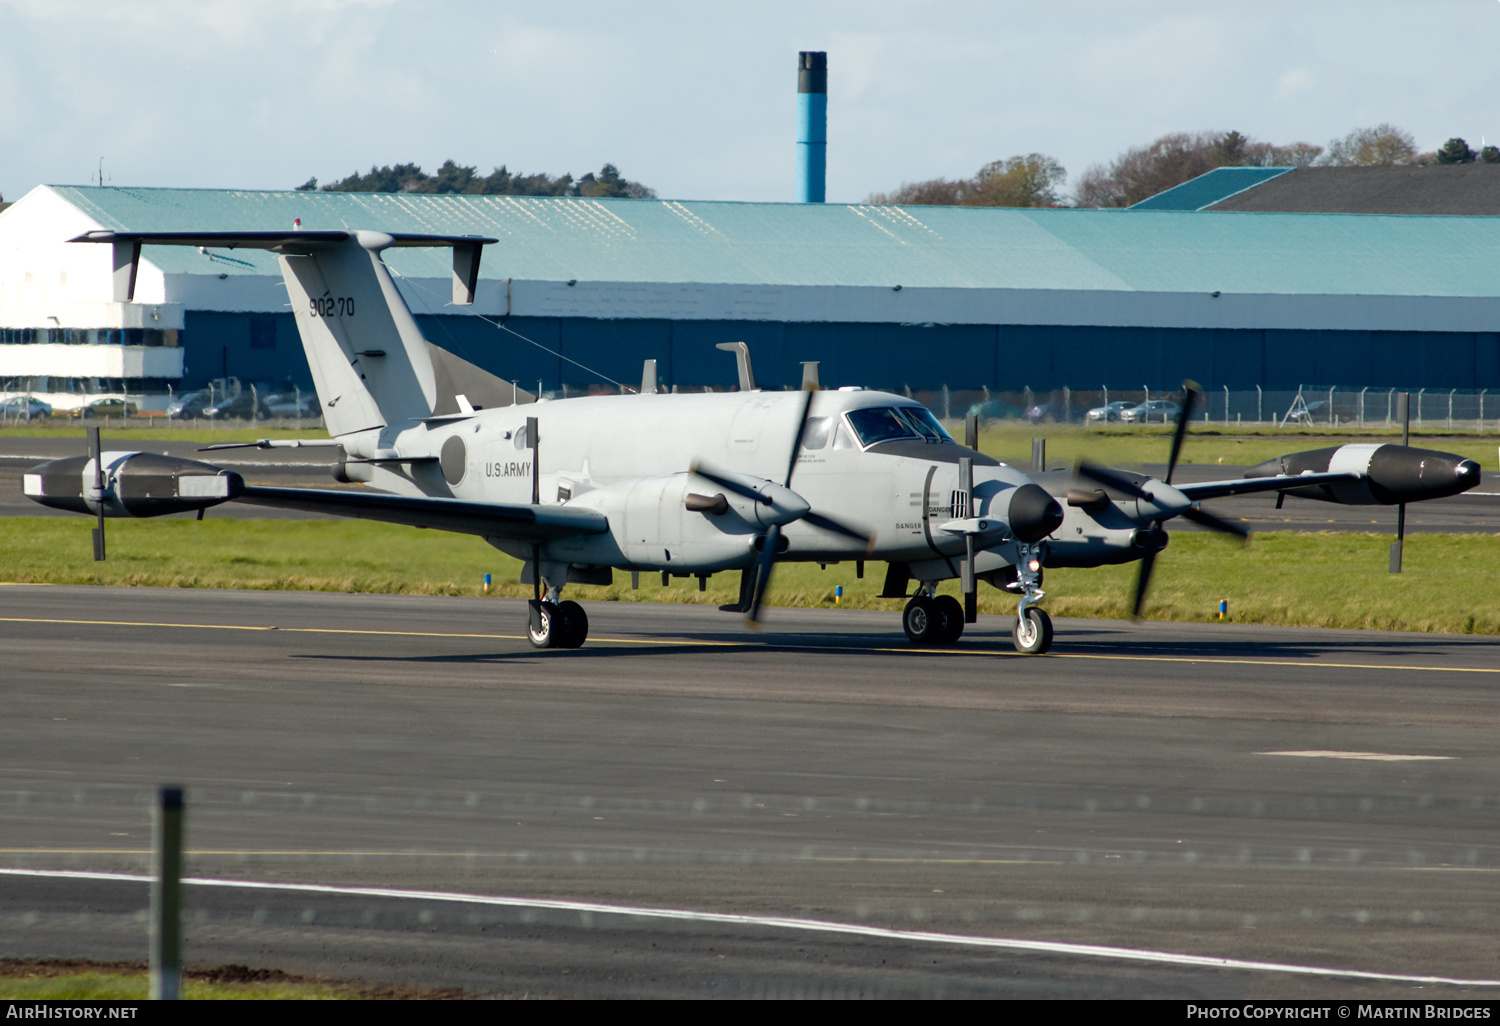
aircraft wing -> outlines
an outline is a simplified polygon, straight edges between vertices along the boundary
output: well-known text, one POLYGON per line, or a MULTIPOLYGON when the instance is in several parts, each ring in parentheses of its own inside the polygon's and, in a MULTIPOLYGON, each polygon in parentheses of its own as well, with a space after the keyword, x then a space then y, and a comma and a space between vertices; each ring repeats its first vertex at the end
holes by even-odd
POLYGON ((1198 501, 1234 495, 1268 491, 1281 491, 1336 482, 1359 481, 1363 475, 1351 472, 1334 473, 1305 473, 1297 475, 1279 475, 1251 478, 1239 478, 1219 481, 1174 485, 1176 489, 1194 501, 1198 501))
POLYGON ((595 511, 551 505, 483 503, 444 498, 403 496, 359 490, 332 490, 246 486, 236 501, 258 505, 355 518, 490 537, 539 542, 608 531, 608 518, 595 511))

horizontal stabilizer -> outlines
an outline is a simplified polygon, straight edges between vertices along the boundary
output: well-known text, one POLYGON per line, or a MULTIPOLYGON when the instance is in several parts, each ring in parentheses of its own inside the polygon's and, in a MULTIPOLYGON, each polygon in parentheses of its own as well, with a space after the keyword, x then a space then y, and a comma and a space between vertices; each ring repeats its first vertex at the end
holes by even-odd
POLYGON ((477 285, 482 247, 497 242, 495 238, 466 235, 447 235, 340 230, 308 230, 287 231, 133 232, 99 230, 86 232, 68 241, 113 244, 114 302, 132 302, 142 244, 230 248, 264 249, 284 255, 310 255, 319 249, 340 245, 354 239, 364 249, 375 252, 394 247, 450 247, 454 249, 453 302, 457 305, 472 305, 477 285))

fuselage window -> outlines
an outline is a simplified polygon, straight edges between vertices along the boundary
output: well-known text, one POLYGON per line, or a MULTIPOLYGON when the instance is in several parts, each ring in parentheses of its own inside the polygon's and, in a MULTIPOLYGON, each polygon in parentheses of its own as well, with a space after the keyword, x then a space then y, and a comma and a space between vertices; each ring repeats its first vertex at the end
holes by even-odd
POLYGON ((803 434, 801 447, 806 450, 821 450, 827 445, 833 421, 832 417, 814 417, 807 421, 803 434))
POLYGON ((901 407, 900 411, 912 424, 917 431, 924 436, 937 441, 952 441, 952 439, 935 416, 926 407, 901 407))
POLYGON ((868 446, 881 442, 895 439, 916 437, 916 432, 893 408, 864 408, 849 411, 848 418, 863 445, 868 446))

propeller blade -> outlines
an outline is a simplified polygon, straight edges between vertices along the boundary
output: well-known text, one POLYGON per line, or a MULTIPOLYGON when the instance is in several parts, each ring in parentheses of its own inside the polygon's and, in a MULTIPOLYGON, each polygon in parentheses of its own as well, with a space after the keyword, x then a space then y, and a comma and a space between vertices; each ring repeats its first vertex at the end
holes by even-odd
POLYGON ((875 538, 873 534, 861 531, 825 515, 814 513, 805 514, 801 519, 805 522, 864 543, 868 552, 873 546, 875 538))
POLYGON ((1133 600, 1131 614, 1132 620, 1141 620, 1141 614, 1154 565, 1157 555, 1157 550, 1152 549, 1145 552, 1140 562, 1133 600))
POLYGON ((780 527, 773 524, 766 533, 751 605, 746 615, 746 624, 753 629, 759 626, 760 611, 763 598, 767 591, 779 541, 780 527))
POLYGON ((1191 381, 1183 381, 1185 393, 1184 402, 1175 428, 1171 446, 1167 471, 1164 482, 1170 485, 1194 408, 1202 394, 1198 385, 1191 381))
POLYGON ((1183 511, 1182 516, 1200 525, 1219 532, 1234 535, 1243 540, 1247 540, 1251 532, 1244 526, 1199 509, 1190 508, 1183 511))
POLYGON ((790 488, 792 478, 801 444, 805 431, 810 412, 813 396, 813 390, 808 389, 804 391, 804 401, 796 432, 791 449, 784 486, 790 488))
POLYGON ((1086 461, 1080 461, 1075 469, 1077 475, 1085 477, 1137 499, 1153 501, 1153 497, 1135 482, 1111 470, 1086 461))
POLYGON ((738 480, 724 476, 705 465, 695 461, 690 468, 690 472, 714 483, 725 489, 743 497, 756 501, 765 502, 764 492, 738 480))

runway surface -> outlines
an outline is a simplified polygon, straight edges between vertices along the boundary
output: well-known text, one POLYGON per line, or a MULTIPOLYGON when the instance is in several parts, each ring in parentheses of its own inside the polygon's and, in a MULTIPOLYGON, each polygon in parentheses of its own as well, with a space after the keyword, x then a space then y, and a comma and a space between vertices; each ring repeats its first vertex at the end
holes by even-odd
MULTIPOLYGON (((1162 961, 1063 947, 992 947, 966 937, 1082 945, 1323 969, 1469 980, 1500 979, 1500 758, 1495 749, 1500 648, 1485 637, 1061 620, 1053 656, 1011 655, 1009 618, 988 617, 953 651, 907 649, 894 614, 773 609, 767 631, 748 635, 734 617, 693 607, 593 603, 590 643, 578 652, 536 652, 522 639, 523 604, 492 599, 1 586, 0 866, 35 870, 143 874, 153 788, 167 782, 188 786, 188 873, 206 879, 393 889, 426 894, 189 887, 189 959, 518 995, 853 996, 1451 997, 1500 989, 1162 961), (870 927, 868 934, 722 917, 739 915, 870 927), (516 898, 512 904, 467 903, 433 893, 516 898), (667 919, 600 906, 710 914, 667 919)), ((145 885, 130 880, 0 875, 0 957, 145 958, 145 885)))
MULTIPOLYGON (((1397 514, 1393 506, 1347 506, 1289 497, 1278 511, 1274 495, 1249 495, 1214 500, 1206 505, 1216 514, 1246 523, 1252 531, 1356 531, 1394 534, 1397 514)), ((111 444, 106 437, 106 445, 123 449, 140 449, 209 462, 239 472, 248 483, 285 487, 334 488, 332 450, 319 448, 262 450, 251 448, 200 452, 198 443, 122 441, 111 444)), ((1500 530, 1500 485, 1492 472, 1468 494, 1407 506, 1407 533, 1492 533, 1500 530)), ((0 437, 0 516, 74 516, 33 503, 21 493, 21 474, 40 461, 83 453, 83 439, 0 437)), ((229 502, 211 509, 210 517, 321 519, 318 515, 229 502)), ((1245 466, 1182 465, 1175 476, 1180 483, 1242 477, 1245 466)), ((1170 525, 1172 530, 1203 530, 1181 518, 1170 525)), ((1140 467, 1143 472, 1160 476, 1166 471, 1165 464, 1140 467)))

